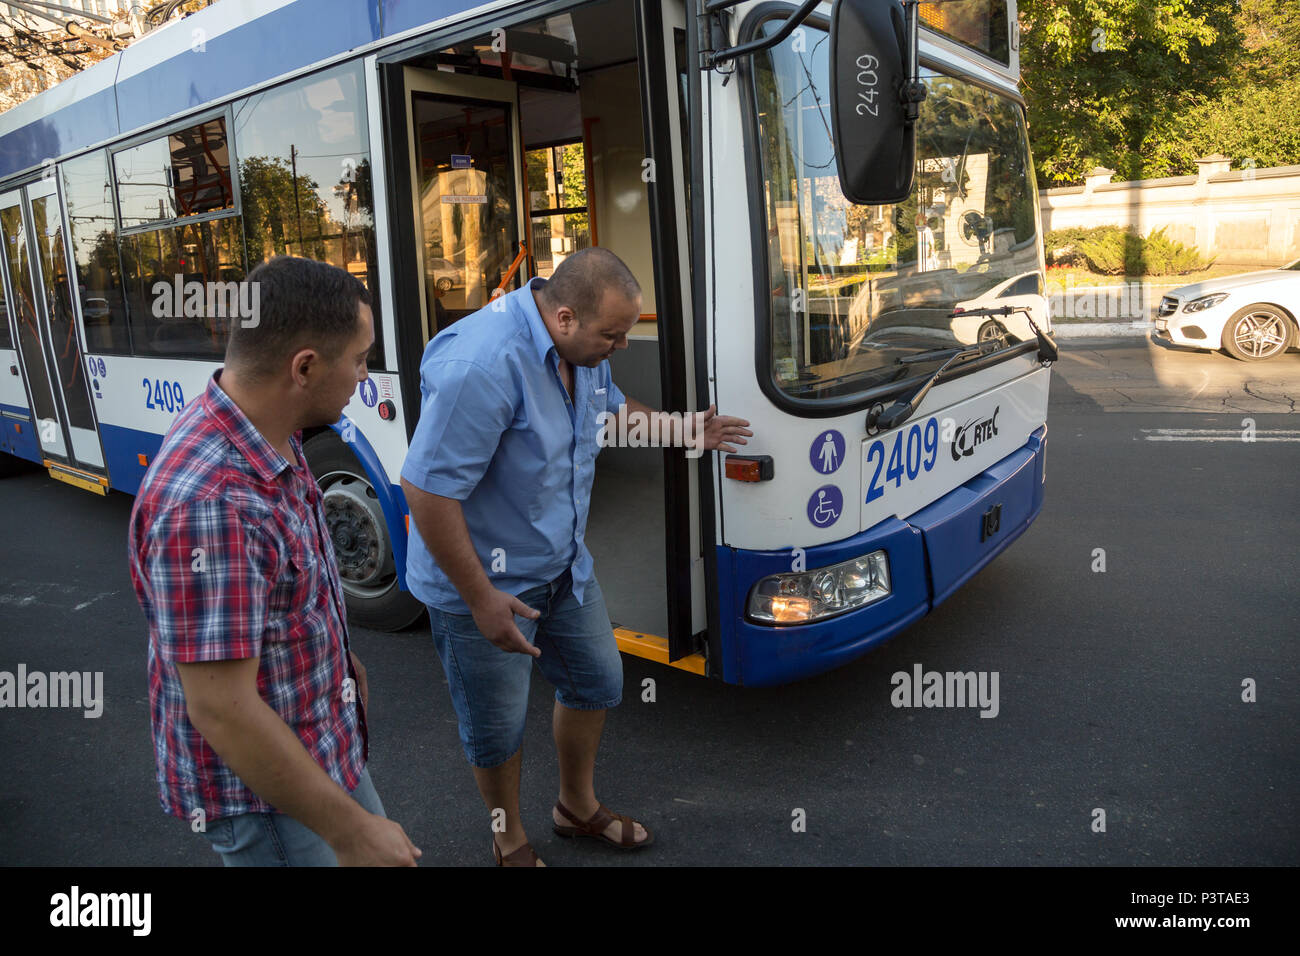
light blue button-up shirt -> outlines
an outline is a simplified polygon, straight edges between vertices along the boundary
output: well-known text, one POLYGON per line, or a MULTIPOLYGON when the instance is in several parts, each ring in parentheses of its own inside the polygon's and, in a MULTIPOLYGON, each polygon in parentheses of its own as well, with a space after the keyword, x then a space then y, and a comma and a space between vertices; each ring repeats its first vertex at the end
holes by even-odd
MULTIPOLYGON (((579 602, 593 574, 593 560, 584 542, 602 412, 616 414, 625 397, 612 381, 608 360, 593 368, 575 367, 572 402, 559 374, 559 356, 531 293, 546 280, 534 279, 531 284, 498 300, 499 309, 488 306, 450 326, 430 340, 421 362, 421 413, 401 475, 412 484, 428 492, 460 501, 474 547, 488 577, 497 588, 515 595, 572 571, 573 591, 579 602)), ((434 559, 412 522, 407 556, 407 583, 414 596, 448 613, 469 614, 469 608, 434 559)))

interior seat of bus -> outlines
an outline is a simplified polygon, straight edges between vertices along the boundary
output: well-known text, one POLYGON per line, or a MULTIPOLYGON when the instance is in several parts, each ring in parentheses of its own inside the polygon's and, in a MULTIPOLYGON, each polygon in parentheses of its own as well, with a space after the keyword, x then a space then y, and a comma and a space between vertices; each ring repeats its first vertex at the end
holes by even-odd
MULTIPOLYGON (((613 0, 578 8, 494 35, 486 35, 407 61, 417 241, 421 243, 424 340, 488 303, 495 288, 515 289, 528 275, 549 276, 566 256, 597 244, 617 254, 629 267, 642 287, 642 317, 628 336, 629 344, 610 359, 614 379, 625 394, 662 408, 656 305, 637 54, 630 0, 613 0), (512 156, 512 120, 508 103, 484 101, 483 96, 517 98, 520 162, 512 156), (520 252, 518 223, 524 223, 527 260, 520 252), (516 183, 515 166, 522 166, 524 183, 516 183)), ((667 636, 663 453, 657 449, 605 448, 599 456, 586 537, 614 624, 645 634, 667 636)))

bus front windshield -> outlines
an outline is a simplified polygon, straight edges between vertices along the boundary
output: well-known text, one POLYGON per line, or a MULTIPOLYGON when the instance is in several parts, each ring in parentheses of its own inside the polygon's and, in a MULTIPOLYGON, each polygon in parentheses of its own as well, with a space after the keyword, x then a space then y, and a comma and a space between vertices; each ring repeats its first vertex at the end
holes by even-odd
POLYGON ((1008 331, 984 320, 954 317, 954 313, 1026 303, 1042 293, 1042 255, 1038 232, 1037 197, 1022 110, 1011 100, 960 79, 922 71, 927 93, 917 126, 916 180, 911 196, 897 205, 861 206, 847 202, 839 184, 831 131, 827 35, 808 28, 755 58, 754 78, 765 219, 768 286, 768 373, 776 387, 796 400, 840 399, 916 373, 915 363, 899 364, 898 358, 922 351, 970 344, 1008 331))

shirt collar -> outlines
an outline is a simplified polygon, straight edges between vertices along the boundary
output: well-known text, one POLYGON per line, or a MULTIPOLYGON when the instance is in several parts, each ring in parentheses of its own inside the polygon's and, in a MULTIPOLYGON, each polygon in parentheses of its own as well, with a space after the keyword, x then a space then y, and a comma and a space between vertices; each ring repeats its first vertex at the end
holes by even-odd
MULTIPOLYGON (((209 380, 204 400, 213 418, 260 478, 269 481, 274 479, 285 469, 291 467, 287 459, 274 448, 218 383, 222 369, 217 369, 209 380)), ((290 438, 296 454, 300 455, 300 447, 294 439, 296 435, 290 438)))
POLYGON ((539 277, 532 280, 514 294, 519 296, 520 302, 539 360, 545 363, 550 352, 555 348, 554 341, 538 309, 532 292, 545 286, 546 280, 539 277))

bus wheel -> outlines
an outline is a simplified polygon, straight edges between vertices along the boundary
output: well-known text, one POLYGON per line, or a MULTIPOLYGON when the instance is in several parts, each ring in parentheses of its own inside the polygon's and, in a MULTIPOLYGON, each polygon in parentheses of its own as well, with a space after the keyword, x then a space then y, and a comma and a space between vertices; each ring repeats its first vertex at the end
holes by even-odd
POLYGON ((332 430, 313 437, 303 446, 307 462, 322 491, 327 525, 334 548, 350 621, 358 625, 382 631, 398 631, 413 625, 425 611, 423 604, 411 594, 399 588, 390 535, 377 495, 359 462, 332 430))

